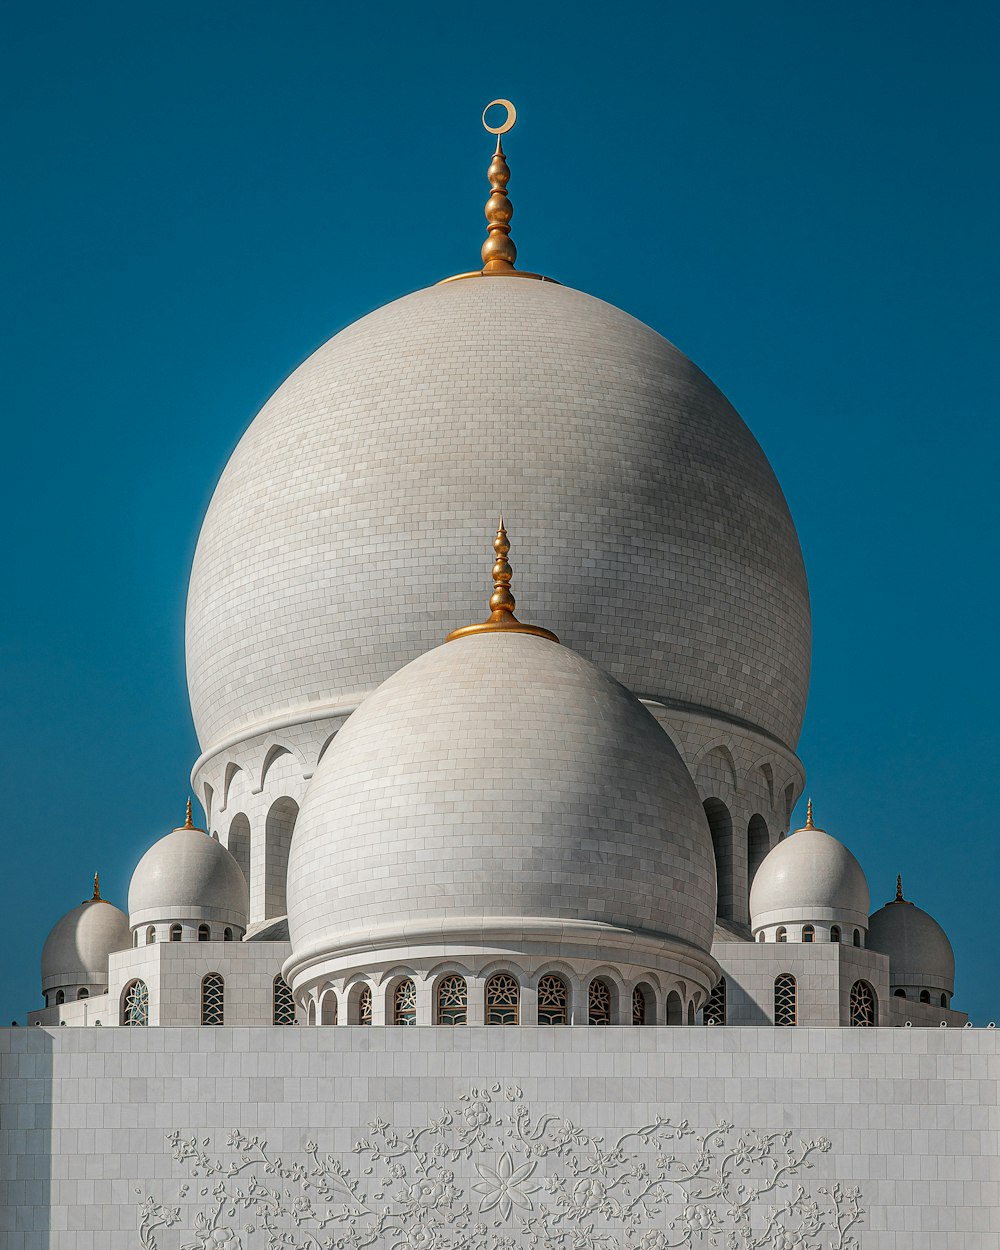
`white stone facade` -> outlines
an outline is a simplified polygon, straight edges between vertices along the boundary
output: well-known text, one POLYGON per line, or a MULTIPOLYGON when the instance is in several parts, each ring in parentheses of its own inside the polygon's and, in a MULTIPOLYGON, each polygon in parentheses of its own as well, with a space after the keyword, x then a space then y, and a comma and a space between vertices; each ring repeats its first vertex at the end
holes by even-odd
POLYGON ((162 1250, 221 1245, 226 1250, 364 1245, 374 1250, 434 1246, 442 1250, 645 1249, 670 1246, 803 1247, 873 1250, 997 1250, 1000 1245, 1000 1050, 995 1029, 201 1029, 0 1030, 0 1242, 6 1250, 162 1250))

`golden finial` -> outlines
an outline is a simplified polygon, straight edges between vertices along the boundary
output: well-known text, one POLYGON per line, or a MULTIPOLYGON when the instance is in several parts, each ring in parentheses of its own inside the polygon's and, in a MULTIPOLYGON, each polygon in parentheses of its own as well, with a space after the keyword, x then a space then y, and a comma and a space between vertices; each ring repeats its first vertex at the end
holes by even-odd
POLYGON ((95 871, 93 883, 93 892, 92 901, 102 901, 100 890, 99 876, 98 872, 95 871))
POLYGON ((483 274, 509 273, 514 271, 516 248, 510 237, 510 223, 513 212, 507 190, 510 173, 502 147, 501 136, 512 128, 516 120, 516 110, 510 101, 499 99, 493 101, 483 110, 483 125, 487 131, 497 136, 496 148, 488 170, 491 193, 484 209, 488 225, 488 236, 482 247, 483 274), (487 112, 496 105, 507 109, 504 123, 498 127, 490 126, 486 119, 487 112))
POLYGON ((192 809, 192 800, 190 795, 187 800, 186 809, 186 816, 183 828, 188 829, 194 829, 192 809))
POLYGON ((897 874, 896 891, 895 899, 892 901, 899 903, 905 903, 911 906, 911 900, 906 900, 903 895, 901 878, 901 874, 897 874))
POLYGON ((552 632, 541 627, 519 622, 514 615, 516 601, 510 589, 512 570, 507 558, 510 547, 503 519, 501 514, 493 546, 496 558, 492 571, 494 589, 489 601, 491 614, 487 621, 462 627, 453 631, 447 636, 446 641, 474 634, 499 631, 527 633, 558 642, 558 637, 552 632))
POLYGON ((813 821, 813 805, 811 797, 807 801, 807 816, 806 823, 804 827, 807 830, 814 830, 815 828, 813 821))

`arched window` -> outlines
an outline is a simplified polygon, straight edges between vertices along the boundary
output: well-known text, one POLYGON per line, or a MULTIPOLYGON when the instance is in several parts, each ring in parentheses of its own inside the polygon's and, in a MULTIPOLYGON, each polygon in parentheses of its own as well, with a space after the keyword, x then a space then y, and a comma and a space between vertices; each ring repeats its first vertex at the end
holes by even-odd
POLYGON ((874 992, 868 983, 861 981, 856 981, 852 987, 850 994, 850 1024, 854 1027, 874 1027, 876 1023, 876 1001, 874 992))
POLYGON ((63 990, 59 989, 56 993, 55 999, 56 1005, 63 1005, 65 1002, 65 994, 63 990))
POLYGON ((718 889, 717 915, 722 919, 739 920, 733 890, 734 862, 732 818, 726 805, 720 799, 710 798, 704 802, 704 809, 711 833, 716 865, 718 889))
POLYGON ((414 981, 409 978, 404 978, 396 986, 393 992, 393 1024, 403 1026, 416 1026, 416 989, 414 981))
POLYGON ((203 977, 201 985, 201 1024, 208 1026, 221 1026, 224 1022, 224 979, 219 973, 209 973, 203 977))
POLYGON ((667 994, 666 1005, 666 1024, 673 1026, 681 1025, 684 1023, 683 1004, 680 994, 674 990, 667 994))
POLYGON ((486 1025, 517 1025, 519 1021, 519 986, 515 978, 507 973, 499 972, 492 975, 485 984, 486 1025))
POLYGON ((776 977, 774 984, 774 1026, 783 1027, 795 1026, 797 1022, 797 988, 794 976, 786 973, 776 977))
POLYGON ((276 800, 269 809, 265 819, 264 894, 264 918, 272 919, 285 915, 287 911, 286 886, 289 853, 293 829, 298 815, 298 805, 291 797, 283 797, 276 800))
POLYGON ((948 1005, 947 993, 942 993, 940 997, 940 1006, 947 1009, 948 1005))
POLYGON ((133 946, 138 948, 139 942, 139 932, 137 928, 133 933, 133 946))
MULTIPOLYGON (((636 986, 632 993, 632 1023, 635 1026, 648 1024, 649 1008, 646 992, 642 986, 636 986)), ((679 995, 677 997, 678 1005, 680 1002, 679 995)))
POLYGON ((783 926, 776 929, 775 938, 776 942, 783 943, 787 941, 787 930, 783 926))
POLYGON ((337 1024, 338 1016, 338 1003, 336 993, 333 989, 328 989, 323 995, 320 1002, 320 1010, 319 1017, 321 1026, 332 1026, 337 1024))
POLYGON ((803 943, 813 943, 815 939, 815 928, 811 925, 804 925, 802 932, 802 939, 803 943))
POLYGON ((277 1026, 287 1026, 296 1024, 295 1004, 289 985, 279 973, 273 978, 272 987, 272 1023, 277 1026))
POLYGON ((210 927, 206 924, 201 924, 198 929, 198 942, 208 942, 210 939, 210 927))
POLYGON ((861 938, 861 934, 860 930, 856 928, 853 933, 853 945, 856 947, 861 947, 862 943, 861 938))
POLYGON ((707 1025, 726 1025, 726 979, 722 977, 712 992, 703 1011, 703 1022, 707 1025))
POLYGON ((925 990, 921 990, 919 995, 919 999, 920 1003, 925 1004, 930 1004, 930 995, 929 991, 925 990))
POLYGON ((693 1000, 688 1003, 687 1012, 687 1025, 694 1025, 696 1021, 696 1014, 694 1002, 693 1000))
POLYGON ((154 944, 156 941, 156 931, 155 926, 148 926, 146 932, 146 944, 154 944))
POLYGON ((907 995, 905 990, 901 988, 894 990, 894 996, 900 998, 906 999, 907 995))
POLYGON ((233 940, 233 929, 230 927, 226 927, 224 930, 224 941, 229 942, 233 940))
POLYGON ((546 974, 538 980, 538 1025, 566 1025, 568 1021, 568 991, 565 981, 557 974, 546 974))
POLYGON ((316 1025, 316 1005, 315 1000, 311 999, 309 1001, 307 1013, 307 1025, 311 1027, 316 1025))
POLYGON ((149 1001, 148 988, 142 980, 137 979, 131 982, 126 988, 122 997, 122 1024, 126 1026, 147 1026, 149 1017, 149 1001))
MULTIPOLYGON (((89 988, 83 987, 78 990, 77 997, 78 1000, 81 1000, 89 998, 89 988)), ((943 1007, 945 1004, 943 1001, 942 1003, 943 1007)))
POLYGON ((437 1005, 436 1016, 438 1025, 465 1025, 467 1021, 467 987, 465 978, 457 974, 449 974, 440 981, 437 988, 437 1005))
POLYGON ((610 1025, 612 1004, 611 991, 607 982, 602 979, 594 979, 590 984, 588 992, 588 1024, 593 1025, 610 1025))
POLYGON ((769 851, 769 831, 765 820, 761 815, 755 814, 750 819, 747 832, 748 863, 747 884, 748 889, 752 884, 756 873, 769 851))
POLYGON ((169 938, 170 942, 180 942, 182 939, 182 926, 179 924, 175 924, 170 927, 169 938))
POLYGON ((839 926, 833 925, 831 928, 830 939, 832 943, 841 943, 841 930, 839 926))
POLYGON ((248 817, 243 813, 237 813, 231 821, 228 836, 228 849, 239 865, 249 886, 250 881, 251 837, 251 829, 248 817))
POLYGON ((762 930, 759 934, 757 939, 759 943, 765 942, 766 938, 765 932, 762 930))
POLYGON ((361 991, 358 1000, 358 1024, 364 1026, 371 1026, 373 1013, 373 997, 371 987, 366 984, 361 991))

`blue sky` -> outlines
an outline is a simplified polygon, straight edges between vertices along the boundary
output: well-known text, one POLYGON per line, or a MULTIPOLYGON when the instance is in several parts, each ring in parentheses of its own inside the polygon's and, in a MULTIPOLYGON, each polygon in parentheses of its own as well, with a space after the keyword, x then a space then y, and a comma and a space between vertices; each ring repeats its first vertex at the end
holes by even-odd
POLYGON ((786 492, 804 549, 814 612, 814 669, 801 753, 820 823, 849 844, 867 869, 875 905, 892 897, 895 878, 948 929, 959 965, 956 1003, 981 1024, 1000 1015, 991 917, 1000 886, 997 864, 996 373, 1000 255, 997 225, 1000 10, 989 4, 898 3, 425 6, 243 3, 7 7, 0 36, 4 190, 2 373, 6 609, 0 616, 7 955, 0 970, 0 1020, 40 1005, 37 960, 49 924, 86 895, 98 867, 108 896, 124 907, 130 873, 150 842, 181 821, 195 745, 183 672, 183 598, 198 528, 218 475, 243 429, 269 394, 321 341, 375 306, 477 263, 489 149, 478 115, 491 97, 512 97, 520 114, 508 146, 519 262, 622 306, 679 344, 731 398, 763 445, 786 492))

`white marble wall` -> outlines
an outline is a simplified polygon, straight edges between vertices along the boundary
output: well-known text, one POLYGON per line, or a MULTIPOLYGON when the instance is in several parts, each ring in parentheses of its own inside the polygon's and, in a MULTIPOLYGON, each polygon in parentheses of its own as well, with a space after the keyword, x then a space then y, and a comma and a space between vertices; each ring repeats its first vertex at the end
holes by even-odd
POLYGON ((883 1250, 1000 1250, 1000 1046, 996 1030, 659 1028, 553 1029, 202 1029, 0 1029, 0 1244, 6 1250, 175 1250, 183 1246, 259 1250, 268 1245, 267 1223, 293 1248, 346 1245, 519 1250, 548 1244, 557 1248, 711 1246, 710 1231, 732 1232, 743 1249, 745 1221, 768 1250, 819 1246, 883 1250), (728 1182, 768 1185, 771 1159, 785 1168, 787 1154, 813 1166, 780 1176, 788 1185, 751 1199, 728 1182), (730 1150, 743 1137, 749 1175, 736 1174, 730 1150), (704 1150, 704 1174, 698 1182, 683 1173, 704 1150))

